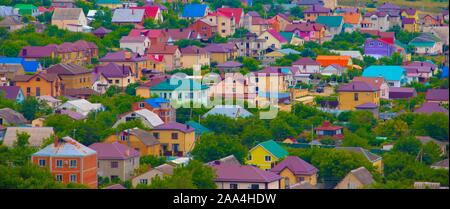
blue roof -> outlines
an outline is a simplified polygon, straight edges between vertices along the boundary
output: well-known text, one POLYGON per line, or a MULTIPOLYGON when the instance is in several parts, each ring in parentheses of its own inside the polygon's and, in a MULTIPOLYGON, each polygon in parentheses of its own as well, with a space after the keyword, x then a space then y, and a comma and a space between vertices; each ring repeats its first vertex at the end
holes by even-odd
POLYGON ((207 5, 205 4, 188 4, 186 5, 185 6, 182 15, 182 17, 203 17, 205 14, 207 7, 207 5))
POLYGON ((0 64, 21 64, 24 69, 25 72, 30 73, 35 73, 40 66, 40 65, 39 61, 28 61, 23 58, 13 57, 0 57, 0 64))
POLYGON ((24 58, 8 57, 0 57, 0 63, 11 64, 18 64, 22 62, 23 60, 24 62, 24 58))
POLYGON ((170 101, 163 98, 151 98, 144 101, 149 104, 151 107, 155 108, 159 108, 161 103, 167 103, 170 101))
POLYGON ((378 66, 374 65, 369 67, 364 70, 362 76, 365 77, 382 77, 386 80, 391 81, 401 81, 403 78, 406 72, 404 68, 400 66, 378 66))
POLYGON ((448 66, 444 66, 443 65, 442 70, 441 78, 448 78, 449 76, 449 67, 448 66))
POLYGON ((195 134, 198 136, 204 134, 202 133, 207 133, 212 131, 210 130, 204 126, 194 121, 188 121, 184 124, 189 125, 195 129, 195 134))

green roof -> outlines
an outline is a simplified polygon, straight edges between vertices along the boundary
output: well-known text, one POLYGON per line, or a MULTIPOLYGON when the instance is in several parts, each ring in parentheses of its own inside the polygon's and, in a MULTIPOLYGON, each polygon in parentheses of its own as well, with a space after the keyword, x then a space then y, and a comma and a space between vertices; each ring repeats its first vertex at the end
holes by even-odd
POLYGON ((409 45, 416 47, 433 47, 435 43, 436 42, 410 42, 409 45))
POLYGON ((270 140, 263 142, 259 144, 261 146, 273 155, 279 159, 280 159, 288 155, 288 152, 285 150, 277 143, 273 140, 270 140))
POLYGON ((208 86, 200 84, 192 79, 180 79, 176 85, 175 83, 177 82, 175 81, 171 83, 171 79, 167 79, 167 80, 156 85, 150 88, 151 91, 170 91, 181 90, 185 91, 200 90, 204 90, 209 88, 208 86))
POLYGON ((31 4, 17 4, 13 7, 16 8, 20 9, 18 10, 23 9, 37 9, 37 7, 31 4))
POLYGON ((212 132, 209 129, 202 125, 194 121, 187 121, 185 124, 190 126, 194 128, 195 129, 195 133, 197 136, 201 135, 205 133, 212 132))
POLYGON ((96 3, 97 4, 122 4, 122 1, 120 0, 97 0, 96 3))
POLYGON ((293 36, 293 32, 279 32, 281 36, 282 36, 286 39, 288 43, 290 43, 293 36))
POLYGON ((343 17, 341 16, 318 16, 316 20, 316 22, 324 25, 328 27, 337 27, 341 26, 341 25, 343 21, 343 17))

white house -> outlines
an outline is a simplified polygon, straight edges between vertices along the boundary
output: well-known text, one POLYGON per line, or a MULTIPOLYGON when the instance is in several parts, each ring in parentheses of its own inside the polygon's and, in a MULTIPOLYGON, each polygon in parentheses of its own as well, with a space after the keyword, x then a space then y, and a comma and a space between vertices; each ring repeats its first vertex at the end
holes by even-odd
POLYGON ((133 111, 120 115, 119 118, 113 126, 113 128, 115 128, 121 123, 127 122, 133 120, 141 120, 144 125, 149 128, 153 128, 164 123, 160 117, 158 115, 147 109, 142 109, 134 111, 133 111))
POLYGON ((92 112, 96 112, 103 111, 105 108, 102 104, 98 103, 91 103, 88 101, 84 99, 78 99, 76 100, 70 100, 58 107, 58 109, 71 110, 72 110, 81 114, 85 116, 92 112))

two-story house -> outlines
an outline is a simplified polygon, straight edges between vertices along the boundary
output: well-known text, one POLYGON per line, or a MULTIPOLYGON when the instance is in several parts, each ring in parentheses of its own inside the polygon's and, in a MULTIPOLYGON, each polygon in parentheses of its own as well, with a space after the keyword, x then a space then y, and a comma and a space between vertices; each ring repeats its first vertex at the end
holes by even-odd
POLYGON ((188 125, 175 122, 170 122, 154 127, 151 131, 153 137, 159 140, 161 144, 161 151, 164 156, 185 156, 193 150, 195 145, 195 132, 194 128, 188 125))

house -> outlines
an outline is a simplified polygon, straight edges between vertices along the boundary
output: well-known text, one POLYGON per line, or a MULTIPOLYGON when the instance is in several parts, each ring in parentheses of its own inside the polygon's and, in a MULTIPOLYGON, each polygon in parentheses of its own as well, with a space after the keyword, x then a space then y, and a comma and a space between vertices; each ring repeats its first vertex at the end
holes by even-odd
POLYGON ((150 40, 150 44, 153 45, 158 45, 165 44, 167 41, 166 29, 133 29, 129 32, 128 36, 145 36, 150 40))
POLYGON ((408 45, 414 47, 414 53, 421 55, 435 55, 442 54, 443 52, 443 44, 441 40, 441 39, 430 33, 422 33, 422 34, 417 37, 416 37, 409 42, 408 45))
POLYGON ((320 43, 322 43, 324 36, 325 38, 325 33, 326 29, 324 25, 316 23, 294 23, 292 24, 288 24, 285 29, 285 32, 293 32, 295 36, 296 36, 305 41, 312 41, 320 43))
POLYGON ((204 47, 204 49, 208 51, 210 54, 210 62, 214 62, 218 64, 220 64, 232 59, 234 59, 237 55, 237 47, 235 44, 231 43, 224 43, 220 44, 210 44, 204 47))
POLYGON ((337 126, 333 125, 328 121, 324 121, 322 125, 314 129, 318 139, 329 138, 335 139, 338 140, 342 140, 344 137, 343 131, 343 127, 341 126, 337 126))
POLYGON ((390 57, 395 51, 396 53, 396 49, 395 45, 385 41, 382 39, 377 39, 367 38, 364 44, 364 55, 373 57, 377 59, 383 57, 390 57))
POLYGON ((415 61, 410 63, 405 67, 415 67, 421 70, 422 71, 424 71, 424 68, 428 69, 430 71, 434 74, 434 71, 435 73, 437 68, 436 66, 433 62, 429 61, 415 61))
POLYGON ((105 109, 103 105, 100 103, 92 103, 84 99, 77 99, 75 100, 70 100, 58 107, 58 109, 65 110, 72 110, 86 116, 90 113, 92 113, 102 111, 105 109))
POLYGON ((141 184, 143 185, 147 185, 151 184, 151 181, 157 176, 158 176, 162 179, 164 177, 173 175, 173 171, 175 167, 173 165, 165 163, 154 168, 150 168, 150 170, 141 174, 137 176, 132 179, 132 183, 133 187, 139 187, 137 186, 141 184))
POLYGON ((320 63, 312 59, 307 57, 303 57, 292 63, 292 66, 298 68, 300 73, 305 74, 316 74, 320 73, 320 63))
POLYGON ((418 66, 404 66, 404 67, 406 71, 407 79, 409 83, 412 82, 417 82, 424 83, 429 80, 428 79, 432 77, 433 73, 433 70, 429 67, 422 66, 424 67, 418 66))
POLYGON ((353 78, 353 81, 359 81, 368 83, 375 87, 375 88, 380 89, 379 94, 381 99, 389 99, 389 86, 383 77, 363 77, 359 76, 353 78))
POLYGON ((22 75, 26 73, 33 73, 33 74, 42 70, 42 67, 39 61, 27 60, 23 58, 19 57, 0 57, 0 77, 4 77, 10 80, 16 75, 22 75))
POLYGON ((449 167, 449 160, 448 158, 443 160, 442 160, 438 162, 432 164, 431 167, 431 168, 438 169, 447 169, 448 171, 449 167))
POLYGON ((62 82, 60 77, 56 74, 49 73, 45 72, 40 72, 33 75, 18 75, 13 78, 14 85, 20 87, 25 97, 32 96, 37 96, 46 95, 50 96, 55 97, 62 95, 62 82))
POLYGON ((54 74, 61 78, 61 83, 63 86, 62 91, 63 95, 67 89, 76 89, 91 88, 92 82, 92 70, 83 67, 75 64, 63 64, 59 64, 53 65, 45 71, 49 74, 54 74))
MULTIPOLYGON (((427 33, 431 33, 433 35, 437 37, 442 41, 444 45, 449 45, 449 27, 447 26, 432 26, 430 27, 425 27, 423 28, 423 32, 427 33)), ((444 53, 445 55, 445 50, 444 53)))
POLYGON ((278 32, 274 29, 270 29, 261 33, 258 37, 258 39, 260 39, 265 40, 264 45, 263 43, 265 49, 269 48, 272 49, 281 49, 282 45, 283 45, 288 43, 286 39, 278 32))
POLYGON ((147 55, 156 56, 162 57, 162 62, 164 66, 163 72, 164 71, 170 71, 177 68, 181 67, 181 53, 179 48, 175 45, 159 44, 161 45, 152 45, 147 51, 147 55))
POLYGON ((215 33, 217 33, 217 24, 215 24, 215 22, 210 21, 207 19, 203 18, 197 20, 193 23, 189 25, 189 29, 190 29, 199 35, 203 41, 207 41, 214 36, 215 33))
POLYGON ((53 58, 51 59, 59 58, 61 63, 65 64, 70 63, 84 66, 91 63, 92 59, 98 57, 98 47, 93 42, 89 42, 82 40, 74 42, 65 42, 59 45, 54 44, 50 44, 45 46, 27 46, 23 47, 19 53, 19 57, 22 57, 26 60, 35 60, 43 58, 53 58))
POLYGON ((96 29, 91 32, 93 34, 99 38, 103 38, 106 35, 112 32, 112 31, 103 27, 100 27, 96 29))
POLYGON ((369 186, 375 183, 375 181, 372 175, 365 167, 361 167, 356 169, 352 170, 336 185, 335 189, 361 189, 365 187, 369 186))
POLYGON ((114 123, 113 128, 116 128, 119 124, 127 122, 133 120, 141 120, 142 124, 146 127, 149 128, 153 128, 160 125, 164 123, 158 115, 151 111, 147 109, 140 109, 138 110, 132 111, 122 114, 118 116, 118 120, 114 123))
POLYGON ((35 17, 39 15, 40 14, 37 7, 31 4, 17 4, 13 7, 18 10, 18 13, 22 16, 30 16, 35 17))
MULTIPOLYGON (((281 49, 270 52, 266 54, 265 55, 263 59, 263 64, 268 65, 274 64, 276 61, 278 59, 290 54, 299 54, 301 53, 297 51, 290 48, 285 48, 287 49, 281 49)), ((290 33, 288 32, 280 32, 280 34, 285 33, 290 33)))
POLYGON ((131 9, 144 9, 145 11, 144 15, 144 19, 151 19, 155 21, 156 22, 163 22, 163 15, 161 10, 158 6, 154 5, 144 5, 146 6, 138 7, 128 7, 131 9))
POLYGON ((55 25, 56 26, 60 29, 66 29, 73 32, 86 32, 90 27, 88 26, 87 19, 82 9, 80 8, 55 8, 52 16, 51 25, 55 25))
POLYGON ((122 50, 120 51, 107 53, 105 56, 99 59, 100 63, 98 64, 103 65, 105 65, 109 63, 114 63, 120 66, 127 66, 131 68, 132 72, 138 79, 142 78, 143 74, 142 70, 151 68, 151 62, 146 56, 142 56, 137 53, 131 52, 126 50, 122 50))
POLYGON ((151 71, 150 75, 148 77, 148 81, 144 82, 143 84, 136 88, 136 95, 141 97, 144 98, 148 98, 152 97, 152 92, 150 92, 150 88, 161 83, 165 81, 171 77, 170 75, 161 74, 160 71, 151 71))
POLYGON ((403 30, 407 31, 412 33, 420 31, 419 30, 419 25, 414 18, 403 18, 402 21, 402 26, 403 30))
POLYGON ((6 28, 9 32, 13 32, 20 29, 24 27, 24 24, 17 18, 13 16, 7 16, 1 20, 0 23, 0 27, 6 28))
POLYGON ((109 63, 103 66, 99 65, 95 67, 92 73, 92 79, 93 83, 92 88, 96 91, 100 93, 105 93, 109 87, 114 86, 124 89, 130 84, 132 84, 136 82, 135 76, 132 72, 130 67, 124 65, 120 66, 114 63, 109 63))
POLYGON ((342 67, 338 64, 331 64, 322 69, 320 74, 323 75, 329 76, 334 75, 341 76, 342 74, 346 69, 347 68, 342 67))
POLYGON ((0 109, 0 125, 4 126, 8 125, 9 126, 13 126, 13 125, 17 126, 21 126, 26 124, 27 123, 27 119, 20 113, 13 110, 9 108, 4 108, 0 109))
POLYGON ((119 41, 121 50, 122 49, 128 49, 135 53, 137 53, 142 56, 143 55, 144 55, 147 50, 147 48, 149 48, 151 44, 149 39, 145 36, 123 36, 119 41))
POLYGON ((378 171, 381 173, 383 172, 384 167, 382 159, 382 157, 372 153, 365 149, 360 147, 336 147, 335 149, 339 150, 343 150, 359 154, 365 157, 376 169, 378 171))
POLYGON ((226 62, 216 65, 217 68, 223 73, 232 73, 239 72, 239 71, 243 65, 242 64, 242 63, 234 61, 226 61, 226 62))
POLYGON ((246 164, 250 165, 254 165, 261 169, 265 170, 269 170, 273 168, 278 161, 282 159, 288 155, 288 152, 285 150, 276 142, 272 140, 270 140, 260 143, 254 147, 249 151, 249 155, 246 161, 246 164))
POLYGON ((316 19, 316 23, 324 25, 326 29, 326 36, 331 37, 331 38, 340 33, 343 29, 344 22, 342 16, 318 16, 316 19))
POLYGON ((24 101, 25 97, 21 88, 17 86, 0 86, 0 92, 1 98, 11 100, 17 103, 21 103, 24 101))
POLYGON ((443 103, 448 104, 449 100, 449 89, 429 89, 426 93, 425 99, 427 102, 431 102, 443 104, 443 103))
POLYGON ((97 152, 87 147, 68 136, 67 136, 60 139, 55 137, 54 143, 51 144, 33 154, 31 158, 32 163, 42 168, 48 169, 54 177, 56 181, 66 183, 76 183, 83 184, 91 188, 97 188, 97 152))
POLYGON ((227 14, 225 15, 231 16, 234 21, 234 24, 236 28, 244 27, 243 26, 244 12, 243 8, 235 8, 223 7, 221 8, 217 8, 216 11, 220 13, 227 14))
POLYGON ((232 41, 236 44, 237 50, 237 56, 240 56, 253 57, 257 59, 261 59, 264 55, 266 49, 265 44, 266 40, 263 38, 259 38, 259 36, 255 33, 247 33, 244 37, 237 39, 236 39, 232 41))
POLYGON ((124 7, 123 6, 123 2, 120 0, 96 0, 96 2, 95 2, 97 6, 106 7, 112 10, 115 9, 124 7))
POLYGON ((424 102, 421 107, 418 108, 413 112, 418 113, 428 114, 430 115, 433 113, 442 113, 448 115, 449 112, 448 109, 447 109, 443 107, 438 103, 432 102, 424 102))
POLYGON ((406 18, 413 18, 411 19, 419 20, 419 13, 416 9, 410 8, 406 8, 408 9, 403 9, 401 13, 401 15, 403 19, 406 18))
POLYGON ((263 93, 267 93, 288 92, 288 86, 293 84, 290 83, 292 75, 291 69, 295 67, 278 67, 267 67, 259 71, 251 72, 250 83, 254 85, 255 90, 253 91, 257 94, 261 92, 263 93))
POLYGON ((160 145, 159 140, 154 137, 150 132, 137 128, 125 130, 109 136, 103 141, 106 143, 119 143, 125 146, 130 147, 139 152, 141 157, 150 155, 153 156, 161 156, 160 145))
POLYGON ((29 146, 35 147, 39 148, 40 147, 44 144, 46 140, 51 139, 51 137, 55 134, 53 130, 53 127, 7 127, 6 130, 5 134, 3 138, 3 145, 9 147, 13 147, 17 141, 17 134, 21 133, 25 133, 29 135, 28 142, 29 140, 29 146))
POLYGON ((354 110, 358 106, 367 103, 372 103, 378 105, 380 100, 379 89, 372 85, 368 83, 361 81, 353 81, 353 82, 346 84, 341 85, 336 91, 338 93, 339 109, 342 110, 354 110))
POLYGON ((401 9, 399 6, 392 4, 388 2, 384 2, 382 5, 377 8, 377 11, 380 12, 385 12, 388 16, 389 28, 391 28, 395 26, 400 26, 401 28, 401 21, 402 17, 401 16, 401 9))
POLYGON ((83 120, 87 118, 88 117, 84 115, 75 111, 74 111, 67 109, 57 109, 56 111, 55 109, 55 114, 65 115, 72 119, 77 121, 79 120, 83 120))
POLYGON ((210 53, 206 50, 197 46, 188 46, 184 48, 179 49, 181 53, 180 64, 182 68, 193 68, 196 66, 209 66, 210 64, 210 53))
POLYGON ((297 5, 301 7, 306 7, 315 5, 319 5, 324 6, 325 4, 323 0, 297 0, 295 1, 296 5, 297 5))
POLYGON ((280 182, 282 177, 274 173, 269 171, 265 171, 253 166, 245 165, 223 164, 218 162, 212 166, 216 174, 215 182, 218 189, 280 189, 280 182))
POLYGON ((217 105, 203 115, 202 118, 205 118, 210 115, 221 115, 235 119, 238 118, 243 118, 252 116, 252 114, 244 108, 238 105, 217 105))
POLYGON ((192 79, 181 78, 171 77, 173 78, 164 81, 150 88, 151 95, 157 95, 162 98, 174 101, 180 104, 188 103, 189 102, 194 101, 200 104, 207 104, 208 98, 209 87, 198 82, 192 79))
POLYGON ((318 169, 312 165, 300 158, 296 156, 287 156, 285 159, 275 165, 270 171, 277 174, 283 178, 280 183, 280 188, 289 189, 293 185, 299 183, 308 183, 314 186, 317 184, 318 173, 318 169))
POLYGON ((257 12, 251 11, 244 15, 244 28, 245 28, 251 33, 260 34, 264 31, 269 29, 271 26, 271 22, 270 24, 269 20, 262 18, 257 12))
POLYGON ((155 127, 150 131, 155 138, 160 141, 161 147, 161 151, 164 156, 176 156, 180 157, 185 156, 189 156, 190 152, 194 149, 195 145, 195 129, 188 125, 175 122, 168 122, 170 123, 165 123, 155 127))
POLYGON ((332 14, 332 10, 329 8, 324 7, 320 5, 312 5, 303 11, 305 18, 306 21, 311 22, 315 22, 318 16, 329 16, 332 14))
POLYGON ((143 9, 136 9, 123 8, 119 9, 115 9, 112 17, 112 21, 110 21, 114 24, 122 25, 123 24, 130 24, 143 25, 144 20, 145 10, 143 9))
POLYGON ((279 13, 277 14, 268 20, 272 23, 272 28, 276 30, 277 32, 284 31, 285 27, 292 22, 289 18, 288 15, 281 13, 279 13))
POLYGON ((415 97, 417 94, 416 90, 414 88, 398 87, 390 87, 389 90, 389 99, 409 99, 415 97))
POLYGON ((120 189, 127 189, 127 188, 120 184, 112 184, 114 185, 107 186, 101 189, 115 189, 113 190, 120 189))
POLYGON ((103 177, 108 177, 112 182, 119 179, 123 181, 130 180, 133 176, 135 171, 139 166, 139 152, 132 148, 126 146, 117 142, 111 143, 95 143, 90 145, 89 148, 97 152, 97 175, 103 177))
POLYGON ((142 109, 144 108, 153 112, 159 116, 163 121, 164 123, 173 122, 176 120, 176 109, 171 105, 169 100, 161 98, 151 98, 142 101, 133 103, 131 108, 135 111, 136 110, 142 109))
POLYGON ((336 64, 342 67, 347 68, 352 68, 353 65, 352 60, 350 56, 341 56, 323 55, 319 55, 316 57, 316 61, 319 62, 321 67, 325 67, 334 64, 336 64))
POLYGON ((200 34, 196 33, 190 29, 189 28, 171 29, 166 28, 164 29, 160 29, 164 32, 162 34, 164 39, 164 43, 170 45, 174 45, 176 41, 188 39, 189 40, 200 40, 201 38, 200 34))
POLYGON ((51 6, 58 8, 58 7, 61 8, 73 8, 75 4, 75 0, 52 0, 51 6))
POLYGON ((362 76, 365 77, 383 77, 390 87, 400 87, 405 84, 406 84, 407 80, 406 79, 406 71, 403 67, 399 66, 381 66, 373 65, 363 70, 362 76))
POLYGON ((346 13, 336 14, 343 17, 344 24, 343 27, 345 32, 349 32, 350 33, 357 30, 360 26, 360 24, 362 20, 361 14, 357 12, 344 12, 346 13))
POLYGON ((232 13, 225 13, 218 11, 217 12, 209 13, 204 17, 201 19, 205 22, 210 25, 215 26, 216 30, 216 34, 217 34, 222 37, 227 37, 233 35, 237 27, 236 24, 234 17, 232 13))
POLYGON ((209 9, 208 5, 204 4, 187 4, 186 6, 185 4, 183 11, 181 15, 182 18, 189 19, 197 19, 201 18, 205 16, 209 13, 209 9))
POLYGON ((382 31, 386 31, 389 29, 390 25, 388 18, 388 13, 381 11, 377 11, 375 12, 367 12, 365 13, 361 22, 361 29, 377 30, 382 31))

